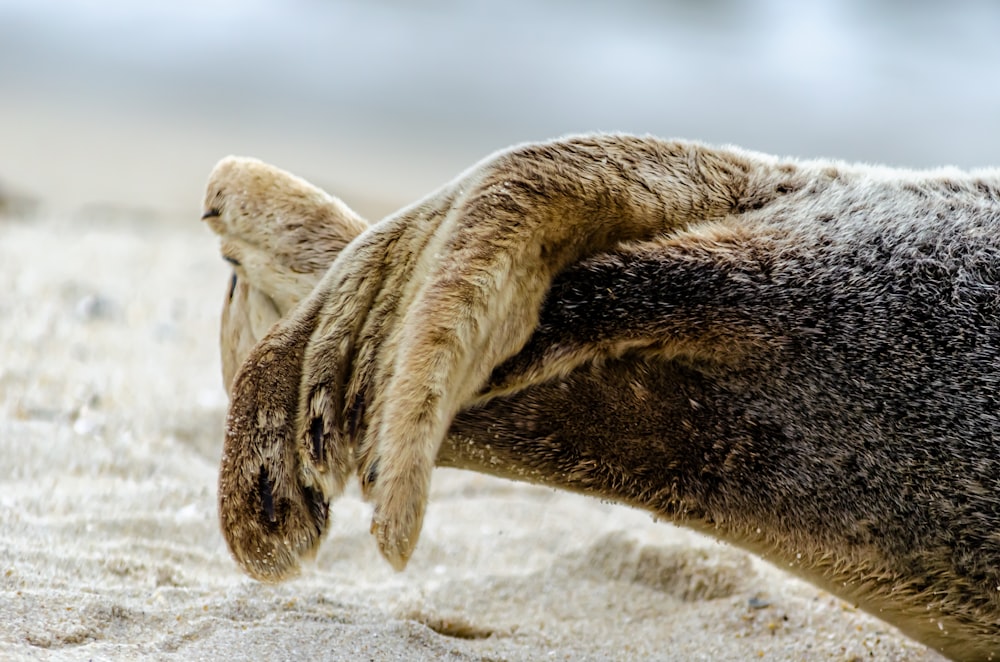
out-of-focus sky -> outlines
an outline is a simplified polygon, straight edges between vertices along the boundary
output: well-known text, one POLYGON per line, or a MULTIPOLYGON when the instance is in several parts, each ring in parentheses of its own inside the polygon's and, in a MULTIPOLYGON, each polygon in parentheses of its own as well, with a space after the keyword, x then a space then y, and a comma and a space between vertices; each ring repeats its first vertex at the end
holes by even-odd
POLYGON ((612 130, 692 138, 805 157, 824 156, 916 167, 951 164, 967 167, 1000 165, 1000 3, 905 0, 625 0, 598 2, 591 0, 425 0, 283 0, 0 0, 0 182, 71 206, 117 202, 184 209, 197 206, 200 185, 215 159, 229 152, 256 155, 306 175, 342 194, 351 191, 378 213, 420 195, 488 153, 507 144, 583 131, 612 130), (176 173, 174 183, 162 182, 164 169, 176 173))

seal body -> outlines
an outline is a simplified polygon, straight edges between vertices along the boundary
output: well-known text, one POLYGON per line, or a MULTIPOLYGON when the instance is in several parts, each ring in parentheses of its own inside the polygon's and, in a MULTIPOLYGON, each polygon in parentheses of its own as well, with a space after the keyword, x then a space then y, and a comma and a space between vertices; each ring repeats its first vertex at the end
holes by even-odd
MULTIPOLYGON (((250 355, 236 377, 220 492, 225 532, 236 557, 255 575, 278 579, 318 542, 326 524, 326 507, 349 472, 357 472, 376 506, 375 532, 389 559, 404 563, 419 531, 424 460, 570 489, 632 504, 752 550, 892 623, 911 636, 959 660, 1000 657, 1000 424, 996 416, 1000 369, 1000 172, 905 171, 821 161, 797 162, 738 150, 620 136, 596 136, 522 147, 491 157, 425 200, 366 230, 341 208, 317 196, 315 204, 339 210, 348 223, 324 215, 341 233, 325 254, 333 266, 273 306, 286 317, 250 351, 243 336, 229 363, 250 355)), ((235 232, 224 186, 212 179, 208 199, 222 210, 213 227, 225 237, 235 232)), ((250 289, 231 288, 243 313, 268 286, 249 272, 250 289)), ((248 316, 230 314, 230 327, 246 329, 248 316)), ((275 255, 274 244, 257 243, 250 252, 275 255)), ((285 267, 295 260, 293 249, 276 258, 285 267)))

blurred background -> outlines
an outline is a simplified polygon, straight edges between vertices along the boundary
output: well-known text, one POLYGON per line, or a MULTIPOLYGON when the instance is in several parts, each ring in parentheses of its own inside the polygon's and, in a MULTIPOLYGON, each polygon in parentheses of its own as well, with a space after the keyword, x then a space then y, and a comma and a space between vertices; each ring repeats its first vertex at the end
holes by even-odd
POLYGON ((689 138, 805 157, 823 156, 915 167, 951 164, 967 167, 1000 165, 1000 3, 885 0, 618 0, 612 3, 583 0, 429 0, 415 3, 402 0, 174 0, 153 3, 122 0, 0 0, 0 191, 72 214, 198 215, 204 180, 217 159, 230 153, 258 156, 315 181, 373 218, 424 194, 488 153, 509 144, 586 131, 622 131, 689 138))

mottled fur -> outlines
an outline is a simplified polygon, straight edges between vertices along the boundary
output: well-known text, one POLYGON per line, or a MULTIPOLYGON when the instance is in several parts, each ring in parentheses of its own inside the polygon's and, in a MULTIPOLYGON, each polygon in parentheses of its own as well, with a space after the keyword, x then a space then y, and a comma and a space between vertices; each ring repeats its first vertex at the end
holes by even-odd
POLYGON ((386 558, 401 566, 417 540, 431 465, 457 466, 582 491, 635 505, 755 551, 893 623, 910 635, 956 658, 989 658, 1000 651, 1000 469, 996 390, 1000 369, 1000 173, 917 173, 825 162, 784 161, 744 151, 620 136, 597 136, 515 148, 486 160, 437 193, 367 230, 341 251, 364 225, 340 203, 314 196, 336 241, 311 242, 314 284, 324 261, 337 260, 310 295, 308 278, 284 289, 284 303, 265 295, 272 273, 298 272, 298 250, 266 214, 285 210, 284 197, 246 185, 251 172, 265 170, 280 192, 282 174, 258 163, 227 161, 212 174, 207 202, 225 246, 238 231, 235 210, 258 209, 242 217, 260 229, 252 253, 272 265, 240 276, 224 324, 224 353, 237 363, 260 330, 246 331, 257 309, 271 304, 284 319, 254 348, 235 381, 220 488, 223 527, 235 555, 254 576, 275 580, 294 570, 296 557, 315 548, 325 527, 326 506, 356 469, 376 504, 374 528, 386 558))

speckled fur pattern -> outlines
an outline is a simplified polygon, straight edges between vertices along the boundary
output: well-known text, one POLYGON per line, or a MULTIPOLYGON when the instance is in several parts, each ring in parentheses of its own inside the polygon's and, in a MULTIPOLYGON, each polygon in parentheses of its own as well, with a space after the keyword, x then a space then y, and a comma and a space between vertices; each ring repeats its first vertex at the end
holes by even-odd
POLYGON ((240 369, 235 378, 220 484, 223 529, 235 556, 255 577, 280 580, 320 542, 329 504, 354 472, 375 504, 373 530, 387 559, 401 568, 417 541, 433 464, 461 467, 593 494, 635 505, 756 552, 896 625, 907 634, 959 660, 1000 657, 1000 467, 996 392, 1000 359, 1000 172, 913 172, 832 162, 783 160, 742 150, 627 136, 590 136, 516 147, 488 158, 433 195, 368 228, 340 202, 318 191, 299 207, 248 182, 266 171, 275 190, 309 186, 256 161, 224 160, 210 178, 205 209, 226 250, 237 234, 266 268, 239 271, 224 315, 223 352, 240 369), (321 218, 326 235, 301 247, 315 227, 306 223, 294 242, 284 229, 300 217, 321 218), (274 274, 309 273, 272 298, 274 274), (268 319, 282 318, 247 354, 268 319))

